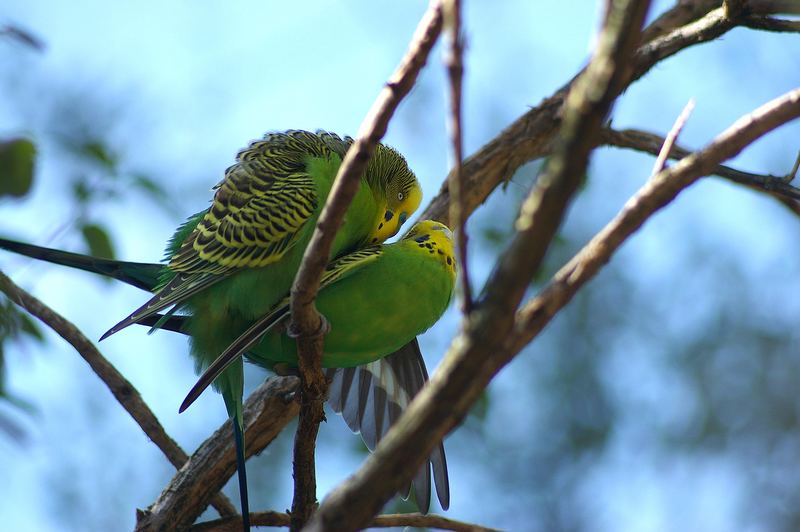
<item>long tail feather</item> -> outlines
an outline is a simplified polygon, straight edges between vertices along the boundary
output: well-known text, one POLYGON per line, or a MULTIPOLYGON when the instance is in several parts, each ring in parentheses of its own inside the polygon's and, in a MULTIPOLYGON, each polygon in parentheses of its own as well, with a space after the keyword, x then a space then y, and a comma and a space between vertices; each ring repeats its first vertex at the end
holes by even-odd
POLYGON ((231 419, 234 432, 234 439, 236 450, 237 468, 237 472, 240 496, 240 501, 243 524, 243 530, 246 532, 250 530, 250 519, 248 493, 246 474, 245 447, 243 428, 241 427, 238 419, 231 419))
POLYGON ((56 264, 78 269, 116 279, 146 291, 152 292, 159 283, 160 274, 164 267, 162 264, 130 262, 98 258, 86 255, 53 249, 0 238, 0 248, 33 258, 56 264))

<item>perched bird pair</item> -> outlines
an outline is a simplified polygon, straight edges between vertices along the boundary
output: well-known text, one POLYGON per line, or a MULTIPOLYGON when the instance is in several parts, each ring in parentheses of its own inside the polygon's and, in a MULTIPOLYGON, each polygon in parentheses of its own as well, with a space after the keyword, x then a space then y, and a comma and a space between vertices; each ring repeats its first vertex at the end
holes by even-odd
MULTIPOLYGON (((243 517, 248 524, 242 425, 243 355, 252 362, 271 370, 276 364, 296 365, 296 345, 283 326, 288 316, 288 292, 334 178, 352 139, 324 132, 292 131, 270 134, 241 151, 217 188, 210 208, 195 215, 180 227, 167 246, 167 265, 113 261, 1 240, 0 247, 30 256, 114 277, 155 294, 150 300, 103 335, 103 339, 134 323, 188 333, 198 371, 205 372, 180 409, 185 409, 212 381, 224 398, 228 413, 234 422, 243 517)), ((371 451, 428 378, 416 337, 435 323, 449 303, 456 275, 451 232, 439 222, 421 221, 399 242, 385 245, 381 242, 394 235, 422 201, 419 184, 399 152, 379 144, 332 246, 333 259, 323 276, 316 306, 332 325, 324 343, 323 364, 332 380, 329 403, 342 414, 352 430, 360 432, 371 451)), ((446 509, 449 504, 449 490, 443 445, 438 446, 413 482, 418 507, 425 513, 429 508, 431 464, 440 504, 446 509)))

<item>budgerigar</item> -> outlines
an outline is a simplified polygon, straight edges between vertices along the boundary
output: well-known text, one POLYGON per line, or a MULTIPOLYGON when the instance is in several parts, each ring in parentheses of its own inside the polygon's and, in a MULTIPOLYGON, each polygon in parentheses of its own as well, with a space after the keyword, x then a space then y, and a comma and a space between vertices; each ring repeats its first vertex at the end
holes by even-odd
MULTIPOLYGON (((415 336, 430 327, 445 309, 451 297, 455 275, 455 262, 450 231, 440 223, 427 221, 419 223, 400 241, 394 244, 368 247, 344 256, 330 264, 324 274, 317 306, 331 322, 331 331, 326 339, 323 363, 331 380, 329 402, 335 411, 341 413, 351 429, 360 433, 371 451, 427 380, 427 372, 415 336)), ((286 317, 288 299, 284 298, 274 309, 236 340, 203 376, 182 406, 186 408, 228 363, 244 350, 247 359, 270 369, 276 364, 293 364, 297 361, 294 343, 279 328, 286 317)), ((8 241, 0 239, 0 247, 37 258, 113 277, 149 291, 158 283, 161 265, 107 260, 8 241)), ((449 487, 444 446, 440 444, 414 479, 416 502, 422 513, 428 512, 431 488, 430 473, 432 465, 438 498, 444 510, 449 506, 449 487)), ((187 334, 188 316, 174 315, 163 318, 154 314, 140 321, 147 326, 160 322, 163 328, 187 334)))
MULTIPOLYGON (((424 365, 415 338, 438 321, 451 299, 456 273, 452 236, 447 226, 434 221, 424 221, 416 224, 404 238, 393 244, 373 245, 343 256, 329 264, 322 278, 316 306, 330 323, 331 331, 325 336, 322 366, 328 368, 347 368, 360 367, 359 371, 343 371, 334 380, 332 406, 343 413, 350 427, 361 431, 368 446, 371 450, 427 378, 424 365), (357 400, 361 389, 374 379, 386 397, 382 399, 377 392, 357 400), (351 404, 362 407, 373 400, 369 416, 348 406, 348 396, 351 404), (390 364, 381 364, 379 360, 393 353, 390 364), (408 385, 395 386, 394 378, 408 385)), ((287 296, 273 310, 257 321, 235 341, 209 367, 188 395, 180 410, 187 408, 218 375, 245 353, 251 361, 270 369, 277 364, 297 366, 296 340, 287 334, 284 326, 289 316, 289 300, 287 296)), ((439 499, 444 508, 448 506, 447 479, 443 448, 439 447, 432 458, 439 499)), ((430 491, 430 468, 425 466, 415 483, 418 504, 422 512, 427 511, 430 491)), ((183 327, 182 316, 165 319, 167 328, 180 331, 183 327)))
MULTIPOLYGON (((104 334, 102 339, 163 310, 180 310, 188 315, 185 328, 191 338, 191 348, 198 370, 202 370, 255 320, 259 319, 281 299, 290 287, 321 210, 342 160, 353 140, 326 132, 287 131, 269 134, 239 152, 236 163, 227 169, 209 208, 193 216, 176 231, 167 248, 168 263, 160 271, 160 281, 152 298, 104 334)), ((366 245, 378 243, 395 234, 421 202, 421 188, 403 157, 391 148, 378 144, 332 247, 333 258, 366 245)), ((242 427, 242 402, 243 370, 240 359, 218 377, 214 384, 223 396, 229 416, 233 418, 238 458, 243 517, 247 520, 247 509, 242 427)))

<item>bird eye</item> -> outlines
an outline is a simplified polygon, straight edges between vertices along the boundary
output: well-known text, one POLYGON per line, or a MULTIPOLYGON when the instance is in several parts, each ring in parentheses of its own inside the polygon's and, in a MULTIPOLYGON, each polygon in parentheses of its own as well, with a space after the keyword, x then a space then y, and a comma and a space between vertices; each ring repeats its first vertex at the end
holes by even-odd
POLYGON ((404 198, 404 194, 401 192, 400 191, 397 195, 397 197, 398 201, 402 201, 404 198))

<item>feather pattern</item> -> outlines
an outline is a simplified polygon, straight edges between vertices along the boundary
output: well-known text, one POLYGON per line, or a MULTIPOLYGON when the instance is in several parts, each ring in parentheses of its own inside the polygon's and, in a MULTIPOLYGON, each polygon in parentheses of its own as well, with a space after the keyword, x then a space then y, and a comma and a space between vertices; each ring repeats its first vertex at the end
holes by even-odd
MULTIPOLYGON (((370 451, 374 451, 377 445, 397 420, 428 379, 428 375, 416 337, 403 347, 386 357, 362 366, 347 368, 331 368, 325 372, 330 381, 328 402, 334 411, 341 414, 350 429, 359 433, 370 451)), ((446 510, 449 506, 449 484, 444 446, 440 441, 413 480, 416 501, 421 513, 428 513, 431 487, 431 467, 438 499, 442 508, 446 510)), ((410 495, 410 485, 400 492, 405 499, 410 495)))

